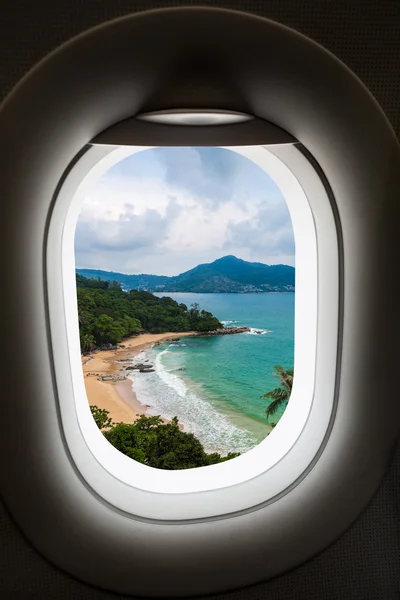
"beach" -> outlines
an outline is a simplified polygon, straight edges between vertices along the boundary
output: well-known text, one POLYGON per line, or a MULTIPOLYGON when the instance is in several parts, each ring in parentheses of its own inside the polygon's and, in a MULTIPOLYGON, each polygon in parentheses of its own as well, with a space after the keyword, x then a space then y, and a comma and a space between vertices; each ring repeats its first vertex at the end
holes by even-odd
MULTIPOLYGON (((229 328, 247 326, 247 330, 237 335, 207 336, 190 333, 143 334, 123 340, 116 350, 95 352, 92 360, 84 365, 84 380, 90 404, 108 410, 113 422, 133 423, 142 414, 148 416, 159 415, 167 422, 176 414, 184 432, 193 433, 207 451, 217 451, 224 455, 231 451, 245 452, 261 442, 273 428, 264 415, 269 401, 264 395, 278 386, 273 366, 280 362, 285 366, 293 365, 294 347, 294 294, 189 294, 177 293, 171 295, 176 301, 188 305, 196 301, 214 314, 229 328), (125 367, 142 362, 153 366, 154 372, 125 371, 125 367), (97 374, 124 378, 127 373, 128 379, 116 382, 99 381, 97 374)), ((283 404, 273 416, 273 422, 277 423, 285 408, 283 404)), ((82 363, 89 359, 84 357, 82 363)))
MULTIPOLYGON (((90 405, 95 405, 108 411, 113 422, 133 423, 140 415, 152 416, 147 412, 147 407, 139 402, 132 387, 132 380, 128 378, 122 381, 115 382, 109 381, 99 381, 98 375, 119 373, 124 374, 124 367, 129 363, 119 362, 124 360, 133 359, 142 351, 151 347, 154 343, 179 338, 196 335, 195 332, 185 332, 181 333, 170 332, 159 334, 153 334, 145 333, 125 339, 116 349, 112 350, 97 351, 89 355, 82 357, 82 366, 87 397, 90 405)), ((163 422, 169 422, 166 418, 163 422)))

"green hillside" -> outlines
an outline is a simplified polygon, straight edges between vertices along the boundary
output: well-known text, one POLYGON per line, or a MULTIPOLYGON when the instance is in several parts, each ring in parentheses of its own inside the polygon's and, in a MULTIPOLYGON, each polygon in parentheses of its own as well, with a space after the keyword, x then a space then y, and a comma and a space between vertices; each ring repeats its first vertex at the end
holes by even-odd
POLYGON ((103 280, 114 280, 120 283, 125 290, 137 289, 153 292, 185 292, 208 293, 243 293, 266 292, 292 292, 295 288, 295 268, 287 265, 267 265, 260 263, 247 262, 234 256, 227 256, 210 263, 202 264, 177 276, 170 277, 147 274, 133 275, 89 269, 77 269, 77 273, 89 278, 99 278, 103 280))
POLYGON ((76 278, 81 350, 85 351, 108 344, 117 344, 125 337, 136 334, 143 330, 154 333, 194 331, 212 331, 222 327, 221 323, 209 312, 200 309, 198 305, 194 304, 189 308, 184 304, 180 304, 168 297, 159 298, 148 292, 136 290, 123 291, 119 283, 115 281, 111 282, 100 279, 88 279, 77 273, 76 278))

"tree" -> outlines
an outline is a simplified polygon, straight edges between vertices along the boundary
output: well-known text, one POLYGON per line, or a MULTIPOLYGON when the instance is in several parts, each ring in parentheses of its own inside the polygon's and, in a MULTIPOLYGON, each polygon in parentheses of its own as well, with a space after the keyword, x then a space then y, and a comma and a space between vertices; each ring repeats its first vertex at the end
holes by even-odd
POLYGON ((80 333, 80 338, 81 348, 82 352, 89 352, 93 349, 95 345, 95 341, 93 336, 90 334, 81 332, 80 333))
POLYGON ((189 326, 191 330, 204 332, 205 331, 212 331, 223 327, 216 317, 209 312, 204 310, 200 310, 200 307, 198 303, 193 303, 188 313, 189 326))
POLYGON ((276 372, 274 374, 279 380, 280 385, 274 389, 263 395, 259 398, 267 398, 272 400, 266 410, 266 414, 267 420, 277 411, 279 407, 288 402, 291 394, 293 382, 293 368, 289 369, 284 369, 281 365, 276 365, 274 368, 276 372))
POLYGON ((219 463, 224 462, 241 455, 237 452, 231 452, 226 456, 222 456, 218 453, 207 454, 207 465, 210 465, 219 463))
POLYGON ((192 330, 196 330, 200 314, 200 307, 198 303, 192 303, 189 311, 188 312, 188 318, 190 327, 192 330))
POLYGON ((166 296, 159 298, 148 292, 136 290, 123 291, 118 282, 108 282, 100 280, 88 279, 77 273, 76 277, 77 287, 78 312, 81 346, 81 351, 85 352, 92 349, 93 345, 100 346, 106 343, 117 344, 125 337, 136 333, 143 329, 152 333, 160 333, 169 331, 182 332, 191 330, 208 331, 222 327, 217 318, 207 311, 201 310, 198 304, 194 304, 189 311, 185 304, 179 304, 171 298, 166 296))
POLYGON ((107 440, 118 450, 127 456, 150 467, 168 470, 174 470, 199 467, 220 463, 240 455, 240 453, 230 453, 225 457, 217 453, 207 454, 201 443, 193 434, 181 431, 177 417, 173 418, 171 423, 164 423, 159 415, 149 417, 142 415, 132 424, 122 423, 112 424, 108 411, 92 406, 91 410, 96 423, 107 440))
POLYGON ((93 417, 98 428, 102 430, 111 428, 114 424, 109 416, 109 412, 105 409, 101 409, 96 405, 91 405, 90 408, 93 417))
POLYGON ((176 417, 169 424, 164 424, 159 417, 148 417, 141 415, 133 425, 119 423, 112 429, 104 434, 107 440, 116 448, 128 456, 148 466, 161 469, 171 470, 193 468, 207 465, 206 454, 200 441, 192 434, 181 431, 176 417))
POLYGON ((203 310, 200 313, 196 326, 196 330, 202 332, 207 331, 211 331, 216 330, 223 327, 216 317, 212 315, 213 314, 207 311, 203 310))
POLYGON ((121 324, 106 314, 100 314, 96 320, 94 324, 94 333, 97 344, 100 345, 105 343, 109 343, 114 344, 121 342, 122 338, 124 334, 124 330, 121 324))
POLYGON ((131 317, 125 314, 123 318, 123 324, 125 328, 126 332, 125 335, 131 335, 132 333, 136 333, 141 327, 141 323, 138 319, 134 318, 131 317))

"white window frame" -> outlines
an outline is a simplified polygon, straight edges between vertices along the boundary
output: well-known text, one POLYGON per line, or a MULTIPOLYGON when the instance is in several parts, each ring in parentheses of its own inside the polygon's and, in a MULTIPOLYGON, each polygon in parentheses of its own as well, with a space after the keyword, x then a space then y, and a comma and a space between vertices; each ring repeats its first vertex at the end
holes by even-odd
POLYGON ((269 501, 286 490, 305 473, 324 441, 334 406, 339 300, 339 257, 335 220, 326 190, 315 170, 295 145, 227 147, 246 157, 266 171, 279 187, 288 205, 294 230, 296 253, 296 268, 294 385, 288 406, 274 430, 256 447, 237 458, 220 464, 193 469, 165 471, 148 467, 125 456, 110 445, 95 425, 88 405, 81 365, 75 276, 74 239, 77 219, 84 199, 96 180, 118 161, 148 147, 93 146, 75 163, 60 188, 49 227, 47 250, 47 272, 50 327, 54 352, 54 364, 59 390, 60 409, 66 440, 75 464, 92 489, 111 504, 126 512, 132 511, 143 518, 196 519, 245 510, 269 501), (318 342, 320 378, 326 391, 316 396, 316 352, 318 342), (324 235, 317 237, 315 223, 323 224, 324 235), (93 457, 101 470, 93 469, 93 457), (161 493, 163 497, 162 503, 156 501, 161 493))

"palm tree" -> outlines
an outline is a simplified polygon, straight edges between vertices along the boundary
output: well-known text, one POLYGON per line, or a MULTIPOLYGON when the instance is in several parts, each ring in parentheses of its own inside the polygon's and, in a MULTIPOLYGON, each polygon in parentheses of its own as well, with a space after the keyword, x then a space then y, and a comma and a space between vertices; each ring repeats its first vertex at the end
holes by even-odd
POLYGON ((281 365, 276 365, 274 368, 276 372, 272 374, 277 377, 279 380, 280 385, 274 389, 263 395, 259 398, 268 398, 272 399, 266 410, 267 421, 270 416, 274 414, 281 405, 288 401, 291 394, 293 382, 293 368, 289 369, 284 369, 281 365))
POLYGON ((82 352, 86 352, 88 351, 90 352, 93 348, 95 344, 95 341, 93 336, 89 334, 81 334, 80 338, 81 344, 81 348, 82 352))

